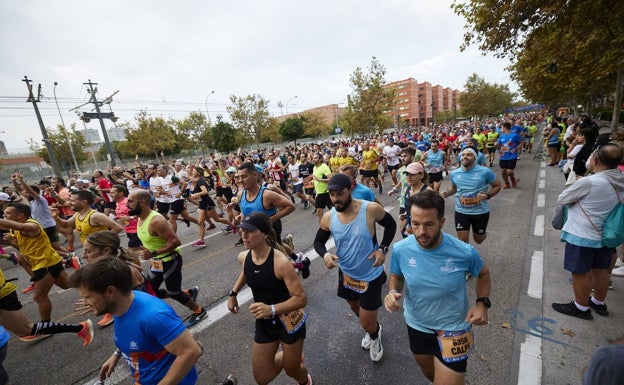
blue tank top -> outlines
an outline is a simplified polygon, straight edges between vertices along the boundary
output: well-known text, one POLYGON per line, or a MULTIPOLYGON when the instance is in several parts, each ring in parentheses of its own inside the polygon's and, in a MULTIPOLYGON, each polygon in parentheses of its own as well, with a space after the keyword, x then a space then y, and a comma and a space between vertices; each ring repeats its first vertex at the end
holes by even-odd
POLYGON ((270 209, 266 209, 263 205, 263 194, 266 188, 262 185, 257 195, 253 201, 248 201, 246 195, 247 191, 245 189, 242 194, 242 198, 239 204, 243 216, 247 216, 253 212, 262 212, 268 215, 269 217, 273 215, 277 212, 277 209, 274 207, 270 209))
POLYGON ((427 155, 426 161, 429 165, 429 172, 433 173, 437 173, 442 171, 444 157, 442 156, 444 155, 442 151, 438 149, 437 153, 430 150, 427 155))
POLYGON ((357 280, 370 282, 380 276, 383 271, 383 266, 373 267, 374 259, 367 259, 378 247, 368 229, 366 217, 366 213, 369 202, 362 200, 362 205, 358 214, 354 220, 348 224, 344 224, 339 220, 335 208, 331 208, 331 213, 330 228, 336 244, 336 253, 339 258, 338 262, 341 270, 350 277, 357 280))

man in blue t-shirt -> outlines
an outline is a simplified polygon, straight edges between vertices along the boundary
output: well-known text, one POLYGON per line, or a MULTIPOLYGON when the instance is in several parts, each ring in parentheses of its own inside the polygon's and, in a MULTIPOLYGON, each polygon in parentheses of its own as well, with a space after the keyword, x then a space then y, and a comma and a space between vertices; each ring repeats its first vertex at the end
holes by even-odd
POLYGON ((398 300, 403 299, 403 312, 408 331, 410 349, 425 376, 434 383, 464 384, 468 357, 475 347, 472 325, 486 325, 488 321, 488 309, 491 305, 489 298, 491 282, 489 271, 476 250, 471 246, 442 231, 444 223, 444 199, 432 191, 424 191, 410 197, 407 204, 410 211, 414 236, 408 237, 394 244, 390 266, 389 291, 384 300, 384 307, 390 312, 402 310, 398 300), (476 276, 476 304, 471 307, 468 301, 465 279, 466 272, 476 276))
POLYGON ((117 348, 109 359, 102 366, 98 376, 102 382, 110 376, 121 357, 125 359, 130 369, 134 383, 145 385, 164 383, 191 385, 197 383, 197 372, 194 365, 202 354, 202 349, 188 331, 177 314, 167 303, 149 294, 132 290, 133 283, 131 270, 126 262, 116 257, 109 257, 99 259, 78 270, 72 277, 72 282, 89 305, 93 308, 96 315, 110 313, 114 315, 114 338, 117 348))
POLYGON ((455 225, 458 238, 469 244, 470 230, 472 226, 474 242, 480 244, 488 237, 486 232, 489 219, 489 199, 496 195, 501 189, 501 185, 494 172, 488 168, 476 164, 477 154, 476 148, 467 145, 460 154, 461 162, 461 168, 456 169, 451 172, 451 188, 440 193, 443 199, 456 193, 455 218, 455 225))
POLYGON ((516 163, 519 158, 519 154, 523 140, 518 134, 511 132, 511 125, 508 121, 501 124, 501 133, 497 141, 498 150, 500 155, 499 164, 501 171, 505 189, 510 187, 510 182, 513 187, 517 187, 518 181, 515 177, 514 170, 516 166, 516 163))

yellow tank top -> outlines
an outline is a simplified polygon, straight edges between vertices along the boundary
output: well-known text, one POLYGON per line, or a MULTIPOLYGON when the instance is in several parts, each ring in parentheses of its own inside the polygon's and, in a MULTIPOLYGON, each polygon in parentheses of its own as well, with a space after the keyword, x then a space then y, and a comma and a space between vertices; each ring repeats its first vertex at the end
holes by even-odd
POLYGON ((83 244, 88 236, 93 233, 100 231, 105 231, 109 229, 104 226, 95 226, 91 225, 90 221, 91 215, 97 211, 92 208, 81 220, 80 214, 76 214, 75 219, 75 227, 83 244))
POLYGON ((11 282, 7 282, 5 278, 2 270, 0 270, 0 298, 3 298, 11 293, 17 289, 17 285, 15 283, 11 282))
POLYGON ((377 164, 378 155, 376 151, 372 150, 367 150, 369 151, 363 151, 362 154, 362 167, 360 167, 364 170, 376 170, 378 169, 377 164))
POLYGON ((27 220, 27 223, 36 223, 40 228, 40 233, 36 236, 25 236, 20 231, 10 230, 11 233, 19 249, 21 254, 25 256, 31 265, 33 271, 48 267, 53 266, 61 262, 61 258, 57 252, 52 247, 47 235, 39 223, 32 218, 27 220))
POLYGON ((338 157, 331 157, 329 160, 328 164, 332 173, 336 173, 339 172, 339 168, 340 166, 338 157))

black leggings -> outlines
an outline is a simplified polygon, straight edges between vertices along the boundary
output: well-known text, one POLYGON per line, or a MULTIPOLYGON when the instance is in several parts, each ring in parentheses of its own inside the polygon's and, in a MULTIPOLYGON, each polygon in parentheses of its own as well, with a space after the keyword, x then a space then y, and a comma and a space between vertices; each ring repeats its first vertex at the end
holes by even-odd
POLYGON ((176 253, 176 258, 170 261, 163 262, 163 272, 155 272, 150 269, 147 278, 151 287, 155 291, 158 298, 165 298, 169 297, 184 305, 188 303, 190 297, 181 290, 182 272, 182 256, 176 253), (158 289, 164 280, 166 290, 158 289))

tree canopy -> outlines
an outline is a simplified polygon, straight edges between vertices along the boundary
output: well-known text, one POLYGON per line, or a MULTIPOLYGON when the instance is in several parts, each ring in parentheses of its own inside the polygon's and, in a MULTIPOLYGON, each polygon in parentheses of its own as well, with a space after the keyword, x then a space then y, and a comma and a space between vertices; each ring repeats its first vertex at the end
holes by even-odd
POLYGON ((304 123, 303 118, 299 117, 294 118, 289 118, 285 120, 279 124, 279 132, 282 138, 288 141, 294 141, 296 146, 296 141, 303 136, 304 132, 304 123))
POLYGON ((274 123, 272 123, 268 108, 269 101, 256 94, 240 97, 233 95, 230 96, 231 105, 225 106, 234 127, 242 134, 241 144, 252 142, 260 142, 263 137, 264 132, 270 129, 274 123))
MULTIPOLYGON (((82 150, 89 146, 84 136, 75 131, 75 126, 73 123, 70 130, 66 130, 61 123, 54 129, 47 128, 48 138, 53 148, 57 159, 60 164, 61 169, 69 170, 74 168, 73 160, 67 139, 67 137, 71 143, 78 165, 83 162, 88 158, 88 154, 82 150)), ((35 141, 32 138, 28 140, 29 149, 45 160, 49 165, 51 161, 46 146, 35 141)))
POLYGON ((466 19, 463 49, 475 43, 483 52, 492 52, 496 56, 510 58, 512 77, 518 81, 525 96, 533 101, 552 103, 587 102, 588 107, 593 99, 600 96, 613 95, 614 111, 611 129, 616 131, 622 96, 622 85, 624 78, 624 2, 617 0, 473 0, 462 2, 456 0, 452 6, 455 12, 466 19))
POLYGON ((237 148, 236 137, 235 130, 232 124, 223 121, 223 117, 219 114, 217 117, 217 122, 212 129, 212 133, 213 141, 214 148, 221 152, 227 152, 232 151, 237 148))
POLYGON ((385 77, 386 73, 386 68, 373 56, 366 73, 358 66, 350 76, 350 84, 352 89, 352 93, 348 95, 348 102, 341 121, 349 134, 361 133, 380 132, 392 125, 393 118, 385 113, 394 107, 394 102, 395 90, 390 87, 384 87, 386 83, 385 77))
POLYGON ((514 94, 509 89, 507 85, 500 85, 496 83, 492 84, 486 82, 485 79, 474 73, 468 79, 458 101, 461 108, 461 114, 468 116, 486 117, 490 115, 495 115, 501 113, 512 104, 514 94))

